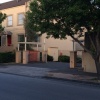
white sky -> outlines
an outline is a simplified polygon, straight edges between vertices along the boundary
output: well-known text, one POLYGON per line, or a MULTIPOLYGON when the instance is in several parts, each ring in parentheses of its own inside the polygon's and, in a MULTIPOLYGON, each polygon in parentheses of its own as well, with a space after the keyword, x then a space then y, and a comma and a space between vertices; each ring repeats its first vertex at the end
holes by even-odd
POLYGON ((9 1, 13 1, 11 0, 0 0, 0 3, 8 2, 9 1))

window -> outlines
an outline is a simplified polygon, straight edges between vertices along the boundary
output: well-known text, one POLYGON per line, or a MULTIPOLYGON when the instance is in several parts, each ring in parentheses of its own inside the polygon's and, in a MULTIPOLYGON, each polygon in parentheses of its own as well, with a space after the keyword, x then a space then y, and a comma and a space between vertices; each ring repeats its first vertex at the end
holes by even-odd
POLYGON ((7 26, 12 26, 13 24, 13 19, 11 15, 7 17, 7 26))
POLYGON ((40 36, 39 35, 35 35, 33 40, 35 41, 33 42, 40 42, 40 36))
POLYGON ((18 42, 24 42, 24 35, 18 35, 18 42))
POLYGON ((34 40, 34 42, 40 42, 40 37, 36 37, 34 40))
MULTIPOLYGON (((18 34, 18 42, 24 42, 24 34, 20 34, 19 36, 18 34)), ((24 45, 26 44, 20 44, 19 48, 20 50, 24 50, 24 45)))
POLYGON ((24 14, 22 13, 20 14, 18 14, 18 25, 23 25, 24 21, 24 14))

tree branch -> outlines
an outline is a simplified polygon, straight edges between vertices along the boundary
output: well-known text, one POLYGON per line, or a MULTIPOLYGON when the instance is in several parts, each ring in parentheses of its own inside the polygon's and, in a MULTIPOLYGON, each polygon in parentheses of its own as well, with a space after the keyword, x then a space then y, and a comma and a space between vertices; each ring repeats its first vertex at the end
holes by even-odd
POLYGON ((91 42, 93 47, 94 47, 94 48, 96 52, 96 47, 90 35, 89 34, 89 38, 91 42))
POLYGON ((100 57, 100 46, 99 35, 100 35, 98 31, 96 38, 96 45, 97 55, 99 55, 100 57))
POLYGON ((81 47, 89 53, 93 58, 94 60, 95 58, 91 52, 82 44, 79 40, 72 35, 70 35, 75 41, 79 43, 81 47))

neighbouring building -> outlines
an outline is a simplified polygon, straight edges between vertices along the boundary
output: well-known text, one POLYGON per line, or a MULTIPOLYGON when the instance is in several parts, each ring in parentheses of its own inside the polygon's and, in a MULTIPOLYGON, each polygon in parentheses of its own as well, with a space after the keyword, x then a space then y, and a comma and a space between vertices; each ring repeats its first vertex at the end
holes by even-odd
MULTIPOLYGON (((3 52, 15 50, 17 49, 18 41, 21 42, 19 41, 24 41, 25 30, 24 29, 24 24, 23 26, 24 22, 23 19, 25 16, 24 17, 26 10, 27 12, 30 0, 12 0, 14 1, 10 1, 5 3, 0 4, 0 11, 3 13, 7 14, 7 17, 2 24, 5 28, 5 30, 4 34, 1 34, 0 37, 0 52, 3 52)), ((46 39, 46 34, 43 34, 38 41, 43 43, 45 39, 46 44, 45 45, 45 49, 48 53, 50 55, 54 57, 54 61, 58 61, 58 56, 61 55, 69 55, 70 53, 70 51, 78 50, 82 50, 82 48, 75 42, 71 40, 73 39, 69 37, 68 36, 66 40, 55 39, 53 38, 46 39)), ((41 51, 43 47, 42 45, 39 49, 41 51)), ((34 49, 36 48, 35 46, 34 49)))
POLYGON ((4 3, 0 4, 0 10, 1 12, 6 14, 7 16, 7 17, 2 24, 5 28, 5 30, 4 34, 1 34, 0 37, 0 43, 1 49, 0 47, 0 52, 9 51, 15 50, 17 47, 17 42, 22 40, 24 39, 24 35, 25 31, 23 25, 23 21, 24 15, 27 9, 26 2, 29 0, 13 0, 15 1, 11 1, 4 3))

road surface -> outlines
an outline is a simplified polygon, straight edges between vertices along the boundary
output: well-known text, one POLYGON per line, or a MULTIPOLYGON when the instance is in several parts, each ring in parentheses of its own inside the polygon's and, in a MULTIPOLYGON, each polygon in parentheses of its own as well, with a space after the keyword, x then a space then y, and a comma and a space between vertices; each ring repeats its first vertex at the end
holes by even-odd
POLYGON ((100 100, 100 87, 98 86, 88 85, 79 83, 63 81, 53 80, 49 79, 37 78, 38 77, 33 78, 21 76, 6 74, 4 74, 0 73, 0 100, 100 100))

